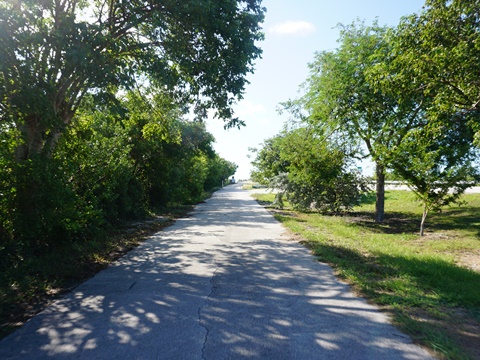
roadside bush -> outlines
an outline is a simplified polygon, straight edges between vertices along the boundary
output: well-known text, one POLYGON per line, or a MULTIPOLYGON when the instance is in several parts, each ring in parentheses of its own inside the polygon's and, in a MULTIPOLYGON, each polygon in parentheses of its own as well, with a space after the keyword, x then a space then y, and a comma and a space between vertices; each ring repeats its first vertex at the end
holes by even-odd
POLYGON ((74 128, 63 137, 55 156, 60 159, 64 159, 66 167, 70 168, 69 182, 74 192, 87 204, 101 213, 105 223, 113 224, 145 216, 147 207, 146 197, 142 185, 136 177, 135 170, 135 164, 130 155, 131 146, 128 142, 128 134, 123 124, 107 113, 99 112, 93 114, 87 114, 78 118, 74 128))
POLYGON ((204 193, 212 184, 221 183, 221 177, 228 177, 234 173, 236 165, 219 157, 212 148, 213 136, 206 131, 205 124, 183 120, 182 113, 174 101, 161 93, 145 96, 137 92, 127 94, 121 99, 98 103, 92 96, 87 96, 69 128, 65 130, 52 153, 41 153, 21 161, 16 161, 15 153, 21 143, 20 137, 9 128, 0 128, 0 254, 4 268, 15 267, 16 263, 55 251, 75 247, 77 242, 94 241, 102 238, 106 229, 131 220, 144 219, 152 209, 167 207, 174 204, 191 204, 203 199, 204 193))
POLYGON ((204 189, 207 191, 221 186, 223 181, 235 173, 238 166, 234 163, 226 160, 215 154, 215 156, 208 159, 208 171, 207 176, 205 180, 204 189))
POLYGON ((280 206, 284 197, 297 209, 306 210, 308 209, 336 213, 350 210, 359 203, 362 195, 369 191, 367 181, 357 171, 350 168, 348 159, 342 149, 329 142, 324 138, 315 134, 307 128, 300 128, 284 132, 280 135, 266 141, 266 146, 257 153, 257 157, 254 162, 256 178, 270 179, 270 186, 279 190, 277 202, 280 206))

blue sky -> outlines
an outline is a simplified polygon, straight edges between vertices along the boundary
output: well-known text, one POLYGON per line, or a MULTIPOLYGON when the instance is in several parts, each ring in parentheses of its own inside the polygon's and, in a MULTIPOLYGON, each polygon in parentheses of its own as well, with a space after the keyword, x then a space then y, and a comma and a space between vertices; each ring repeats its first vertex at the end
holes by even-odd
MULTIPOLYGON (((277 111, 279 103, 297 97, 300 84, 305 81, 308 75, 308 63, 312 61, 315 51, 332 50, 336 48, 338 35, 337 23, 349 24, 358 18, 370 25, 377 17, 380 25, 397 25, 401 17, 420 11, 424 3, 422 0, 264 0, 263 4, 267 9, 266 18, 262 28, 265 33, 265 41, 259 44, 263 51, 262 59, 257 60, 255 73, 248 76, 249 84, 246 89, 243 100, 235 107, 236 113, 248 125, 240 129, 223 130, 223 122, 209 118, 206 128, 216 137, 215 150, 225 159, 235 162, 239 167, 235 175, 236 179, 248 179, 251 169, 248 147, 258 147, 266 139, 276 135, 281 129, 288 115, 279 115, 277 111)), ((365 175, 371 175, 373 171, 370 163, 365 162, 361 164, 365 175)))

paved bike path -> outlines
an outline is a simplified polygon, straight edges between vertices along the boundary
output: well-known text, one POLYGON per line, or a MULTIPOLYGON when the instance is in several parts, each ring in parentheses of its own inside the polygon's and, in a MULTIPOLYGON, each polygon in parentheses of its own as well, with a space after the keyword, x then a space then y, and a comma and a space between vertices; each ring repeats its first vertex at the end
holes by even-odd
POLYGON ((353 295, 348 286, 337 281, 329 267, 315 260, 303 246, 287 238, 281 225, 264 209, 251 199, 248 192, 235 185, 219 191, 205 203, 198 205, 190 217, 178 220, 174 225, 160 232, 32 319, 23 327, 0 342, 0 359, 245 359, 431 359, 427 352, 411 343, 410 339, 390 325, 386 316, 360 298, 353 295))

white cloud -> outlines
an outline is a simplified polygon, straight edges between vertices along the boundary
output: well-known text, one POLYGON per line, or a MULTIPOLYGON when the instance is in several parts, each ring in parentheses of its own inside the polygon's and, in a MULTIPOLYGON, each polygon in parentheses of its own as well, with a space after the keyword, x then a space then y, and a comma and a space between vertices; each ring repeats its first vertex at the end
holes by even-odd
POLYGON ((282 35, 307 36, 315 32, 316 28, 313 24, 305 21, 285 21, 287 22, 280 23, 273 26, 268 29, 268 32, 275 34, 282 35))

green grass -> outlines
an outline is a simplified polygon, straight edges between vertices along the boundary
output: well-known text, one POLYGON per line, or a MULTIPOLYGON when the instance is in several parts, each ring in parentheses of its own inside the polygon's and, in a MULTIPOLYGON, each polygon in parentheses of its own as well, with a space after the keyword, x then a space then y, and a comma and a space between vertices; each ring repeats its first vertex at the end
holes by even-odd
MULTIPOLYGON (((480 262, 480 195, 465 195, 466 206, 446 208, 440 213, 432 214, 427 220, 427 234, 423 238, 418 235, 421 210, 412 193, 405 191, 391 191, 386 193, 386 221, 380 225, 373 222, 374 198, 365 197, 362 204, 347 216, 324 216, 315 213, 281 212, 274 216, 302 238, 318 259, 333 266, 339 276, 352 284, 353 288, 374 303, 383 307, 392 313, 394 322, 414 339, 447 359, 472 359, 480 356, 480 314, 480 273, 468 267, 480 262)), ((272 194, 253 195, 267 206, 274 200, 272 194)))

